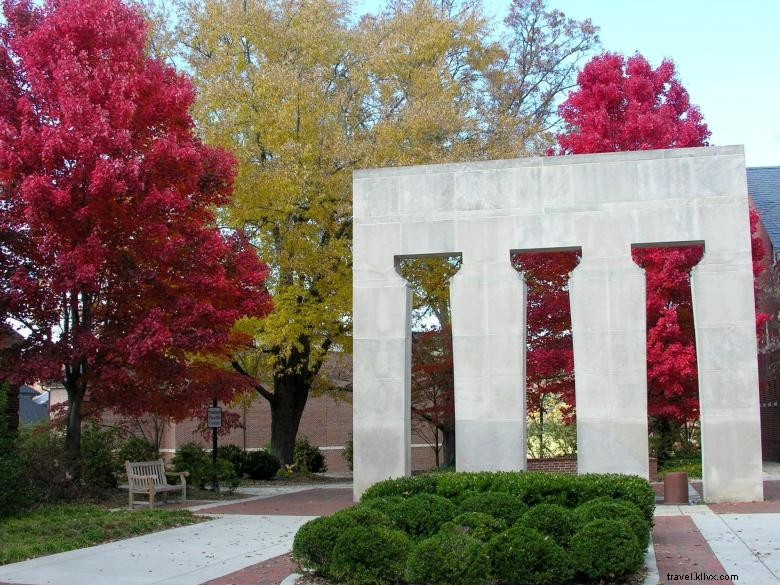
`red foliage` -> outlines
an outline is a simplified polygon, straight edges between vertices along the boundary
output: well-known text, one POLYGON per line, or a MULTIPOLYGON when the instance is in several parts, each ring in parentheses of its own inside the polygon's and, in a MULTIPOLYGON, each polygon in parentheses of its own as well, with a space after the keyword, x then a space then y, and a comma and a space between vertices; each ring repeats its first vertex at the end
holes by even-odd
POLYGON ((150 411, 175 418, 184 418, 214 397, 227 400, 244 381, 208 363, 192 363, 192 355, 224 353, 239 342, 231 327, 241 315, 265 315, 272 306, 264 285, 266 271, 247 242, 216 229, 214 208, 229 201, 236 162, 227 152, 205 146, 195 137, 189 111, 195 94, 189 81, 162 63, 144 56, 145 26, 141 13, 117 0, 50 0, 39 8, 29 0, 3 0, 6 23, 0 30, 0 267, 0 316, 22 323, 32 332, 14 354, 4 356, 2 368, 16 380, 63 379, 70 396, 85 395, 94 404, 134 414, 150 411))
MULTIPOLYGON (((673 62, 665 61, 656 70, 639 54, 627 59, 618 55, 607 53, 590 61, 578 76, 578 87, 559 109, 567 130, 558 137, 561 154, 576 154, 698 146, 706 145, 709 132, 697 108, 690 104, 687 93, 676 77, 673 62)), ((651 416, 682 423, 698 417, 698 389, 692 305, 689 273, 703 253, 699 246, 676 248, 635 249, 633 259, 645 269, 647 296, 648 409, 651 416)), ((529 271, 528 354, 529 409, 533 410, 540 392, 560 393, 567 404, 573 405, 571 384, 572 370, 569 305, 565 288, 572 263, 550 254, 518 257, 520 269, 529 271), (537 287, 535 272, 542 268, 544 287, 537 287)), ((764 247, 755 232, 758 216, 751 211, 751 227, 755 276, 760 273, 764 247)), ((759 314, 756 321, 759 327, 767 317, 759 314)))
POLYGON ((706 145, 710 133, 697 107, 690 104, 687 92, 677 79, 673 62, 665 59, 658 68, 653 69, 644 57, 638 54, 626 59, 621 55, 606 53, 588 62, 577 77, 578 87, 560 107, 559 112, 566 126, 566 131, 557 137, 562 154, 576 154, 686 147, 706 145))
POLYGON ((416 333, 412 345, 411 389, 412 395, 412 413, 419 418, 442 430, 454 428, 454 378, 451 327, 447 325, 439 329, 416 333))

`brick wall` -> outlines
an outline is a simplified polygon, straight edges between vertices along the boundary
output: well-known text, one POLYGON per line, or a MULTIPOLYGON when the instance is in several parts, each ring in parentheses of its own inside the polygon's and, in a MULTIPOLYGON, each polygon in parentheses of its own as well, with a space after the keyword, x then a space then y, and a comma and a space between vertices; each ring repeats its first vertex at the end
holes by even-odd
MULTIPOLYGON (((577 461, 575 457, 559 457, 557 458, 533 459, 528 459, 527 464, 528 471, 552 472, 577 474, 577 461)), ((649 473, 650 481, 657 481, 657 459, 652 457, 649 460, 649 473)))

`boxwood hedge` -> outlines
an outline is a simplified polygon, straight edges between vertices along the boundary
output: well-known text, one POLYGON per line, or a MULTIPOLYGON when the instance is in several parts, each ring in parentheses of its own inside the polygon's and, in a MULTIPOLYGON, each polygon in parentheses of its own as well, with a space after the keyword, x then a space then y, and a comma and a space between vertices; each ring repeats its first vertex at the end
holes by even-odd
POLYGON ((642 566, 643 552, 649 539, 655 497, 648 482, 638 477, 614 475, 590 475, 576 476, 517 472, 445 473, 380 482, 367 490, 358 506, 305 524, 294 538, 293 555, 301 568, 348 585, 448 585, 488 583, 550 585, 568 585, 572 583, 613 583, 635 572, 642 566))

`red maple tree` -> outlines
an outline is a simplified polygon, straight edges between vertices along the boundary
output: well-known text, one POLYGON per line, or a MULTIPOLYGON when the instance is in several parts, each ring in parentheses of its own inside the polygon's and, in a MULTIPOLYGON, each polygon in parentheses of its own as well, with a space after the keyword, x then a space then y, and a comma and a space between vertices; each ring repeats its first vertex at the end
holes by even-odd
POLYGON ((41 7, 28 0, 3 0, 4 23, 0 33, 0 322, 14 321, 28 330, 26 340, 3 357, 1 373, 20 383, 37 379, 62 380, 68 394, 67 448, 74 457, 79 455, 82 402, 134 414, 151 411, 177 419, 192 414, 213 398, 229 399, 245 382, 223 370, 217 360, 204 357, 229 350, 241 341, 231 327, 243 315, 265 315, 272 306, 264 285, 266 269, 243 239, 217 230, 214 208, 227 202, 232 189, 235 161, 229 153, 204 146, 194 134, 189 111, 195 91, 187 79, 144 53, 146 29, 141 13, 118 0, 49 0, 41 7))
MULTIPOLYGON (((688 95, 676 76, 674 64, 666 59, 656 70, 639 53, 627 59, 620 55, 606 53, 591 60, 577 77, 578 86, 559 109, 566 130, 557 137, 561 155, 700 146, 706 145, 710 133, 698 109, 690 103, 688 95)), ((670 423, 680 424, 697 418, 699 405, 690 272, 703 254, 700 246, 633 249, 633 258, 646 272, 647 309, 648 414, 663 424, 670 423)), ((567 285, 568 275, 574 266, 570 254, 532 254, 516 257, 516 266, 528 273, 528 406, 531 411, 540 403, 540 394, 558 393, 566 404, 573 406, 573 366, 567 285)), ((763 246, 755 231, 758 216, 751 211, 753 242, 754 274, 760 273, 763 246)), ((767 317, 759 314, 757 326, 767 317)))

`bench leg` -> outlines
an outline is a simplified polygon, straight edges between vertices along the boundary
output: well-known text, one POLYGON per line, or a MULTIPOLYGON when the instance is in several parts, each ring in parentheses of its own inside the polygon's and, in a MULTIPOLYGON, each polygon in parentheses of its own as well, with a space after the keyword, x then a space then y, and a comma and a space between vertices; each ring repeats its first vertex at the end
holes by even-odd
POLYGON ((132 489, 133 488, 129 489, 129 509, 132 510, 133 510, 134 504, 134 498, 132 489))

